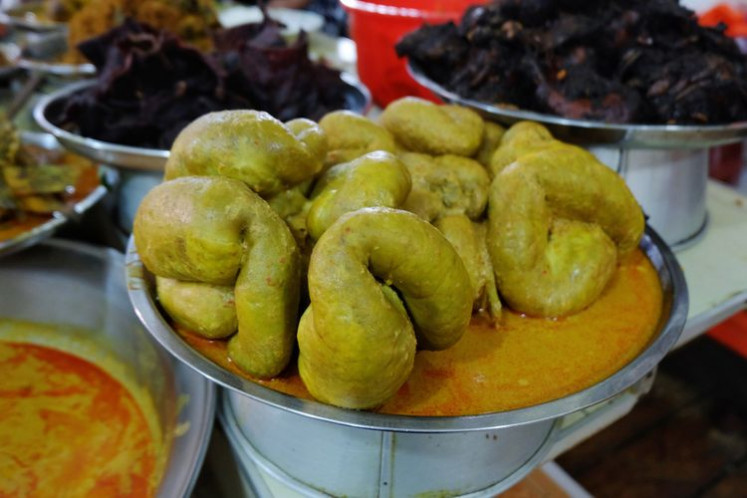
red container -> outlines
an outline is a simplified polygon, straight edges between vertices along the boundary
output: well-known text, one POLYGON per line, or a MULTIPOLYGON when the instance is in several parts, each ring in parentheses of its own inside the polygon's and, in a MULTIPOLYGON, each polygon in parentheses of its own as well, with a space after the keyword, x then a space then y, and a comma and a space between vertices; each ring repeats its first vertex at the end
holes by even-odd
POLYGON ((458 22, 465 10, 471 5, 487 2, 478 0, 365 0, 339 0, 349 14, 351 36, 357 45, 357 68, 360 80, 368 87, 376 104, 382 107, 402 96, 414 95, 438 101, 437 97, 414 81, 408 74, 406 68, 406 59, 397 58, 394 46, 403 35, 418 28, 424 23, 439 24, 450 20, 458 22))

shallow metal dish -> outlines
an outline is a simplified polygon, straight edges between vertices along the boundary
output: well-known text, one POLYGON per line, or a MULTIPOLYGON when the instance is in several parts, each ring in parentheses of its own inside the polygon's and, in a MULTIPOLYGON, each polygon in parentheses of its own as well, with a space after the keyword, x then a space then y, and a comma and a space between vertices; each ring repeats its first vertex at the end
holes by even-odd
POLYGON ((130 298, 137 314, 148 330, 163 346, 178 358, 221 385, 267 404, 312 418, 343 425, 368 429, 401 431, 446 432, 501 428, 556 418, 600 402, 631 386, 654 368, 676 341, 685 323, 688 306, 687 286, 681 268, 669 248, 653 230, 648 227, 640 246, 658 272, 664 296, 662 315, 656 336, 645 350, 618 372, 591 387, 559 399, 521 409, 466 417, 424 417, 393 415, 343 409, 317 402, 300 399, 261 386, 215 364, 191 347, 172 329, 157 303, 152 277, 142 264, 131 236, 126 253, 128 290, 130 298))
POLYGON ((89 77, 96 73, 95 65, 88 63, 82 63, 74 64, 57 61, 67 50, 67 37, 65 31, 53 31, 42 33, 28 33, 19 41, 22 51, 17 63, 19 67, 32 71, 63 77, 89 77))
POLYGON ((158 497, 189 497, 202 463, 213 426, 216 402, 216 390, 214 385, 185 365, 172 359, 142 328, 127 301, 124 274, 124 259, 122 254, 113 250, 69 241, 51 240, 25 251, 0 260, 0 316, 19 320, 72 326, 102 349, 132 368, 135 380, 149 391, 157 409, 163 433, 173 435, 164 475, 158 490, 158 497))
POLYGON ((547 126, 554 136, 560 140, 587 145, 596 145, 615 146, 623 148, 703 148, 737 142, 747 137, 747 122, 708 126, 686 125, 659 125, 611 124, 594 121, 571 119, 530 111, 507 108, 463 97, 445 88, 428 77, 418 65, 409 60, 407 67, 410 74, 417 82, 430 90, 445 101, 469 107, 498 122, 507 125, 526 120, 539 122, 547 126))
POLYGON ((21 49, 15 43, 0 43, 0 50, 8 63, 5 65, 0 66, 0 79, 8 78, 17 72, 19 68, 19 61, 21 54, 21 49))
MULTIPOLYGON (((60 108, 70 96, 94 85, 93 79, 73 83, 40 99, 33 110, 33 116, 36 122, 41 128, 55 136, 65 147, 93 160, 105 164, 124 168, 157 171, 162 171, 168 158, 169 150, 136 147, 111 143, 89 138, 64 130, 51 122, 48 118, 49 113, 60 108)), ((349 86, 349 92, 345 95, 346 109, 365 114, 371 107, 371 95, 367 88, 352 76, 342 72, 341 77, 349 86)))
MULTIPOLYGON (((88 196, 71 206, 68 210, 55 212, 48 221, 10 239, 0 241, 0 256, 4 256, 31 246, 53 235, 63 225, 80 216, 103 198, 108 191, 107 185, 116 185, 118 174, 109 168, 99 166, 99 175, 102 179, 101 184, 92 191, 88 196)), ((23 143, 35 145, 50 150, 59 150, 60 146, 56 139, 51 135, 45 133, 23 132, 21 138, 23 143)))
POLYGON ((563 424, 564 416, 609 399, 644 381, 677 340, 686 320, 688 299, 685 281, 681 269, 664 242, 649 228, 640 246, 657 270, 664 294, 663 310, 657 334, 646 349, 616 373, 589 388, 553 401, 521 409, 474 416, 422 417, 381 414, 343 409, 286 395, 258 385, 218 366, 192 348, 174 332, 157 305, 152 278, 143 267, 131 238, 126 257, 129 295, 138 316, 155 338, 180 360, 227 389, 219 414, 234 452, 243 465, 250 461, 281 481, 291 485, 305 496, 330 495, 351 496, 494 496, 515 483, 543 461, 555 444, 563 440, 574 429, 563 424))
POLYGON ((0 21, 17 28, 33 31, 49 31, 62 30, 66 29, 66 23, 56 21, 45 18, 44 13, 46 6, 45 2, 41 1, 25 1, 19 0, 11 3, 9 7, 5 8, 0 15, 0 21))

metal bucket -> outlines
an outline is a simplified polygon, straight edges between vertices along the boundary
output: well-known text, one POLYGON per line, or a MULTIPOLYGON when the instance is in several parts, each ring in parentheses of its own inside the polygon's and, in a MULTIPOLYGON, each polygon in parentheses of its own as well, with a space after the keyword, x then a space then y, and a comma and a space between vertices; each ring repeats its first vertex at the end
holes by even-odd
POLYGON ((425 493, 448 496, 476 493, 497 493, 511 485, 540 462, 556 438, 557 425, 562 417, 612 398, 633 386, 651 372, 677 340, 685 323, 688 305, 687 289, 682 271, 668 246, 649 228, 640 246, 658 272, 664 299, 658 331, 647 348, 619 371, 589 388, 553 401, 521 409, 473 416, 425 417, 391 415, 343 409, 290 396, 261 386, 215 364, 191 347, 173 330, 157 305, 152 277, 143 267, 131 238, 126 258, 129 295, 138 315, 154 337, 179 359, 228 389, 221 416, 236 445, 245 452, 254 452, 266 466, 309 489, 336 495, 361 496, 399 496, 425 493))
POLYGON ((675 251, 681 250, 695 243, 704 235, 707 224, 706 191, 708 176, 708 148, 702 148, 614 148, 593 146, 587 148, 602 162, 622 176, 645 212, 648 222, 675 251))
POLYGON ((132 369, 136 383, 146 388, 155 404, 162 433, 171 444, 163 449, 169 454, 163 477, 158 488, 158 497, 189 497, 200 470, 213 426, 216 401, 216 390, 213 384, 182 363, 175 361, 142 329, 128 301, 123 277, 125 272, 123 255, 115 251, 68 241, 51 240, 0 260, 0 317, 43 323, 65 325, 79 329, 84 338, 132 369))
POLYGON ((250 460, 284 484, 305 496, 312 494, 357 497, 392 497, 425 495, 444 496, 494 496, 516 483, 541 463, 559 437, 559 421, 551 419, 528 424, 495 429, 438 433, 373 430, 344 426, 277 409, 254 399, 232 391, 226 391, 219 412, 221 422, 238 461, 250 460))
POLYGON ((513 471, 488 487, 461 495, 473 498, 491 498, 516 483, 535 467, 555 457, 597 428, 605 427, 631 410, 639 398, 650 390, 654 380, 653 370, 637 383, 611 399, 555 420, 545 439, 538 447, 531 440, 544 431, 526 425, 523 430, 508 428, 496 431, 474 431, 467 433, 454 433, 452 438, 443 438, 443 434, 383 432, 377 437, 372 431, 328 428, 330 433, 319 432, 319 425, 296 419, 292 425, 300 422, 301 430, 279 434, 259 402, 231 391, 224 391, 218 410, 219 419, 236 462, 242 487, 246 495, 261 498, 280 496, 288 498, 324 498, 330 496, 408 496, 434 493, 438 496, 459 494, 453 488, 459 482, 464 490, 479 487, 478 479, 486 475, 495 477, 495 466, 513 471), (265 441, 264 431, 254 430, 255 424, 270 432, 277 448, 272 448, 265 454, 256 447, 254 441, 265 441), (526 462, 506 462, 506 458, 521 456, 516 446, 526 449, 526 462), (360 442, 367 439, 369 452, 352 452, 350 446, 360 449, 360 442), (450 449, 467 456, 455 464, 450 449), (343 462, 329 456, 345 453, 343 462), (452 487, 452 492, 436 489, 444 485, 452 487), (284 469, 273 462, 289 462, 284 469), (312 455, 311 464, 301 460, 312 455), (402 459, 404 446, 409 449, 402 459), (321 490, 318 486, 324 481, 326 485, 321 490), (341 468, 355 470, 342 473, 341 468), (534 454, 530 454, 532 448, 538 448, 534 454))

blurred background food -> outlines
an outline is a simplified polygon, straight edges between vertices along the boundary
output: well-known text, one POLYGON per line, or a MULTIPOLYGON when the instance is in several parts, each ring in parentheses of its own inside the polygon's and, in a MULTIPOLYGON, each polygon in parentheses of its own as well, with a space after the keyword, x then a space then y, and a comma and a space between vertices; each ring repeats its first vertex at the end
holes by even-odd
POLYGON ((146 24, 157 30, 165 30, 184 41, 202 50, 209 50, 212 46, 212 34, 219 27, 214 0, 97 0, 78 5, 78 9, 73 11, 68 21, 68 43, 69 51, 65 59, 70 62, 81 62, 84 56, 74 48, 83 41, 102 34, 119 25, 126 19, 130 18, 146 24))
POLYGON ((1 153, 0 164, 0 241, 6 240, 47 221, 57 212, 72 210, 73 204, 83 199, 100 185, 98 168, 91 162, 84 158, 70 153, 60 148, 50 149, 38 144, 24 142, 18 130, 6 118, 0 117, 0 149, 1 153))
POLYGON ((728 123, 747 119, 747 61, 733 40, 724 35, 722 28, 702 27, 693 12, 670 0, 658 2, 608 0, 600 2, 546 2, 539 0, 509 0, 470 8, 459 22, 424 26, 403 38, 397 45, 398 54, 419 65, 429 77, 461 96, 493 104, 575 118, 613 123, 708 124, 728 123))
POLYGON ((309 58, 309 37, 302 31, 292 42, 286 39, 278 22, 266 17, 262 21, 219 31, 213 34, 211 51, 202 51, 169 32, 129 18, 112 30, 78 44, 78 49, 97 69, 97 81, 89 88, 70 97, 57 114, 48 116, 52 122, 64 129, 106 142, 167 150, 178 132, 190 122, 207 112, 240 108, 264 110, 283 120, 301 117, 317 119, 331 110, 349 107, 351 86, 342 79, 341 72, 309 58))

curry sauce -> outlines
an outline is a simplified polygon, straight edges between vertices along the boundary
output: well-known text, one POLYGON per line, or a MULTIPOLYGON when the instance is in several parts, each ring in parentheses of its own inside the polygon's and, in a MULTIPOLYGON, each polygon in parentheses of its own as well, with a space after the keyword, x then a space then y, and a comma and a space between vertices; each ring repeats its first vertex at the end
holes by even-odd
MULTIPOLYGON (((450 416, 473 415, 521 408, 553 400, 584 389, 613 374, 637 356, 652 340, 660 319, 663 301, 661 287, 656 270, 640 250, 620 266, 599 300, 581 312, 561 319, 532 318, 506 310, 497 327, 475 316, 466 333, 457 344, 444 351, 418 351, 414 369, 398 393, 377 411, 384 413, 429 416, 450 416)), ((312 399, 300 378, 294 363, 282 376, 270 380, 254 379, 239 370, 227 356, 225 341, 210 341, 178 327, 177 332, 208 358, 233 372, 269 388, 305 399, 312 399)))
MULTIPOLYGON (((160 441, 148 416, 150 412, 132 391, 98 365, 53 347, 25 342, 0 341, 0 438, 0 496, 29 496, 48 497, 59 496, 63 489, 66 496, 87 497, 115 496, 120 497, 153 497, 161 472, 160 441)), ((29 330, 32 325, 19 321, 17 329, 29 330)), ((3 320, 3 331, 15 323, 3 320)))

